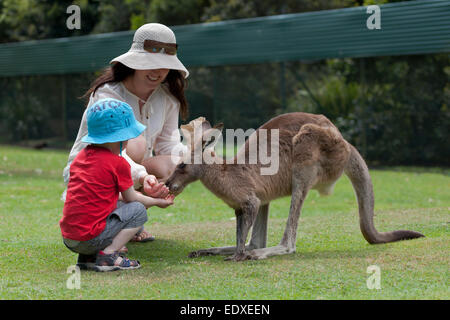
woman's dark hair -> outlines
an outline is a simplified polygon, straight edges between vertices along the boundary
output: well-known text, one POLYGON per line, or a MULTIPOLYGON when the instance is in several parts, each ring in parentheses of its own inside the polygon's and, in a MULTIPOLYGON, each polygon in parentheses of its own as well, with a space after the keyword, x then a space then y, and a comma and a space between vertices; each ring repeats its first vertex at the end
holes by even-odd
MULTIPOLYGON (((90 87, 81 98, 88 98, 91 94, 95 94, 96 90, 101 86, 107 83, 114 82, 118 82, 122 81, 129 76, 133 74, 135 70, 126 66, 120 62, 116 62, 111 66, 106 68, 101 75, 96 78, 92 83, 90 87)), ((187 83, 180 71, 174 70, 170 70, 164 82, 168 84, 169 91, 180 103, 180 114, 182 120, 186 120, 188 116, 188 104, 184 93, 187 83)))

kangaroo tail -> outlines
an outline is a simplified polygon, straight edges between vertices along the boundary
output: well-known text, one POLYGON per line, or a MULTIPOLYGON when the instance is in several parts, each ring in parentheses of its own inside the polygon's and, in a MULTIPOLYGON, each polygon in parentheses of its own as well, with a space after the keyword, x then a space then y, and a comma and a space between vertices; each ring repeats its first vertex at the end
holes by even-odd
POLYGON ((350 157, 345 169, 345 173, 350 179, 354 188, 358 202, 360 222, 360 229, 365 239, 371 244, 385 243, 422 237, 424 237, 424 235, 418 232, 405 230, 398 230, 390 232, 379 232, 375 229, 373 220, 374 212, 374 201, 373 188, 367 165, 359 153, 354 147, 350 145, 351 151, 350 157))

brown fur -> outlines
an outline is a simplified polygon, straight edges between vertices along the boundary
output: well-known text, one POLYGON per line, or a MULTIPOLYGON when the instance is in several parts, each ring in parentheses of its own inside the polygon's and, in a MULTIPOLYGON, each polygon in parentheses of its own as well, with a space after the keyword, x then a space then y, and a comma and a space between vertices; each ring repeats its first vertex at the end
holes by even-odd
MULTIPOLYGON (((272 119, 260 127, 260 129, 279 129, 279 171, 273 175, 260 175, 261 164, 237 164, 237 157, 245 154, 248 161, 249 141, 261 135, 259 128, 238 152, 232 164, 188 164, 176 169, 166 183, 175 194, 181 192, 185 185, 198 179, 212 192, 235 210, 237 225, 237 246, 199 250, 190 254, 190 257, 213 254, 234 254, 230 259, 237 261, 248 259, 262 259, 272 255, 291 253, 295 251, 298 220, 303 202, 310 189, 316 189, 322 194, 330 194, 338 178, 345 172, 352 182, 358 199, 361 231, 368 243, 381 243, 423 237, 419 232, 401 230, 383 233, 377 232, 373 224, 373 191, 370 177, 366 164, 355 148, 344 139, 337 128, 325 116, 297 112, 281 115, 272 119), (292 195, 289 215, 284 235, 279 245, 271 248, 265 248, 267 233, 267 222, 269 203, 275 198, 292 195), (253 225, 252 237, 249 244, 245 246, 247 235, 253 225)), ((206 141, 194 141, 191 136, 191 150, 204 147, 206 141)), ((203 131, 211 128, 208 122, 203 122, 203 131)), ((270 142, 270 133, 266 139, 270 142)))

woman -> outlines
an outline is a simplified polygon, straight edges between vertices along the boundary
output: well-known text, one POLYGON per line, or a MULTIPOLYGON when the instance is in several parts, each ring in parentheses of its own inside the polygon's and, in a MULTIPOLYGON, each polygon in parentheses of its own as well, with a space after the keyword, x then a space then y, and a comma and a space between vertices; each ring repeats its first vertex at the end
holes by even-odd
MULTIPOLYGON (((126 102, 132 107, 136 119, 147 127, 141 136, 129 141, 127 148, 122 154, 131 166, 131 173, 135 189, 143 188, 144 192, 148 195, 155 198, 165 198, 169 192, 168 188, 163 183, 174 169, 177 163, 174 153, 181 156, 187 149, 180 141, 180 135, 178 129, 179 113, 184 120, 189 112, 184 92, 187 77, 189 73, 176 56, 177 48, 175 35, 169 27, 157 23, 150 23, 142 26, 136 30, 130 50, 124 54, 113 59, 109 68, 93 82, 91 88, 85 93, 84 97, 89 96, 88 107, 97 101, 104 98, 113 98, 126 102)), ((70 166, 75 156, 87 145, 80 140, 87 132, 86 111, 83 115, 78 134, 69 156, 68 163, 63 172, 64 180, 67 186, 70 166)), ((134 241, 146 242, 155 239, 144 229, 141 233, 136 235, 134 241)), ((64 191, 63 200, 66 200, 64 191)))

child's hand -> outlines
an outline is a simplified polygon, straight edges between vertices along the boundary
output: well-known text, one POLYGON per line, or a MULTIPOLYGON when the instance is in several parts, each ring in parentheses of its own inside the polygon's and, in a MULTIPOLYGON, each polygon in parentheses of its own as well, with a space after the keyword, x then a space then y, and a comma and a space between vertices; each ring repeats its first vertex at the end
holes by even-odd
POLYGON ((175 196, 173 195, 168 195, 167 197, 163 199, 162 198, 154 199, 156 200, 156 204, 155 205, 161 208, 165 208, 173 204, 175 196))

